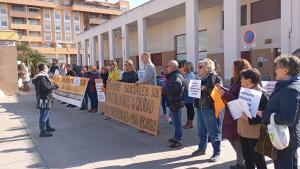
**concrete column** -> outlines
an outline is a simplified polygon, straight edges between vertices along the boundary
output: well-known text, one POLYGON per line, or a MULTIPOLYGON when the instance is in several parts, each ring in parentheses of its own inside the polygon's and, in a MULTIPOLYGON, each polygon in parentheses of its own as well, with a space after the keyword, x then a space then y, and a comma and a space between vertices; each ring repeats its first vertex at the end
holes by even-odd
POLYGON ((81 67, 82 63, 81 58, 80 59, 81 49, 81 44, 80 46, 81 42, 77 42, 76 46, 77 48, 77 65, 80 65, 81 67))
MULTIPOLYGON (((138 21, 138 45, 139 51, 138 49, 139 53, 138 54, 140 55, 145 52, 147 52, 147 23, 145 18, 140 18, 138 21)), ((139 69, 144 69, 144 64, 143 64, 141 59, 139 55, 139 69)))
POLYGON ((240 0, 233 0, 227 1, 228 0, 224 1, 224 71, 225 79, 228 80, 232 77, 232 69, 233 63, 236 59, 240 59, 241 57, 241 15, 240 4, 240 0))
MULTIPOLYGON (((300 12, 300 0, 292 0, 292 31, 291 42, 292 40, 291 47, 291 53, 293 53, 296 49, 300 48, 300 18, 299 20, 300 12)), ((285 12, 287 12, 286 10, 285 12)))
POLYGON ((92 53, 91 57, 92 55, 91 60, 91 64, 92 66, 96 66, 96 59, 97 55, 96 48, 97 48, 96 41, 94 36, 92 36, 91 41, 92 39, 92 43, 91 50, 92 53))
POLYGON ((113 30, 109 30, 109 56, 110 60, 113 60, 115 57, 115 35, 113 30))
POLYGON ((123 64, 123 69, 125 66, 124 64, 125 62, 129 57, 129 44, 128 29, 128 25, 124 24, 126 25, 122 25, 122 48, 123 64))
POLYGON ((292 24, 292 14, 291 10, 292 6, 292 0, 281 0, 281 52, 284 53, 290 53, 291 51, 291 42, 292 24))
POLYGON ((98 37, 98 47, 99 53, 98 51, 99 55, 99 68, 100 70, 103 65, 104 67, 104 45, 103 38, 102 34, 99 34, 98 37))
POLYGON ((199 38, 198 34, 199 28, 199 9, 198 5, 199 1, 197 0, 186 0, 185 6, 186 10, 186 41, 187 53, 187 61, 192 62, 194 65, 195 66, 199 59, 199 38))

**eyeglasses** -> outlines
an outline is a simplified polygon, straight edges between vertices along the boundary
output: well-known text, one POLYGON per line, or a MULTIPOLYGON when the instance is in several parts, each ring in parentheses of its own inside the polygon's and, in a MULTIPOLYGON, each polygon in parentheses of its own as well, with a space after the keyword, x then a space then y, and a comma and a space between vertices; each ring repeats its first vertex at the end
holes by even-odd
POLYGON ((203 67, 204 66, 199 66, 199 69, 202 69, 203 67))

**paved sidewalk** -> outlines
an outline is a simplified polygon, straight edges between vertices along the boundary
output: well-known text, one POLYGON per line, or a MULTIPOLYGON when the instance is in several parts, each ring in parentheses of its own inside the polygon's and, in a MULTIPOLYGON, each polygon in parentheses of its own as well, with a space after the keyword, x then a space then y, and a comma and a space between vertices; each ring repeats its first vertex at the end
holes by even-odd
MULTIPOLYGON (((220 169, 225 169, 234 164, 235 155, 233 150, 228 141, 222 141, 221 161, 214 163, 207 162, 212 153, 212 148, 210 143, 208 146, 207 155, 192 158, 190 155, 196 148, 197 139, 196 129, 183 130, 183 137, 184 144, 183 148, 175 149, 169 149, 167 139, 173 135, 173 127, 162 119, 160 123, 160 136, 151 136, 145 133, 141 133, 136 129, 112 120, 104 120, 104 117, 98 113, 92 114, 85 111, 81 111, 76 108, 67 108, 66 106, 56 102, 51 113, 51 123, 57 130, 52 138, 39 138, 38 119, 39 115, 35 107, 35 101, 34 92, 30 93, 22 93, 17 97, 0 98, 0 168, 6 169, 37 168, 92 168, 117 169, 121 168, 136 169, 157 169, 161 168, 168 169, 178 168, 193 169, 199 168, 220 169)), ((268 159, 268 168, 273 168, 272 162, 268 159)), ((183 119, 187 114, 183 113, 183 119)))

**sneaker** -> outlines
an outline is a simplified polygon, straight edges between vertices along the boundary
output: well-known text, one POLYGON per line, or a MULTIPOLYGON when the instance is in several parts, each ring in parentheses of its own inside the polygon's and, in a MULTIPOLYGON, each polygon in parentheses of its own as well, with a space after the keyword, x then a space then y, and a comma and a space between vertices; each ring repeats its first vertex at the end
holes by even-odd
POLYGON ((218 154, 214 155, 208 160, 211 162, 216 162, 220 160, 220 155, 218 154))
POLYGON ((197 150, 192 153, 192 157, 198 156, 205 155, 205 151, 203 151, 199 149, 197 150))
POLYGON ((168 147, 172 148, 176 148, 182 146, 182 143, 179 141, 175 141, 177 142, 170 143, 172 144, 168 147))
POLYGON ((45 129, 47 130, 45 131, 49 132, 53 132, 57 129, 50 127, 49 127, 45 129))
POLYGON ((177 141, 174 137, 169 139, 168 138, 168 142, 172 143, 177 141))
POLYGON ((48 132, 45 130, 41 130, 41 134, 40 132, 39 137, 49 137, 53 136, 53 134, 48 132))

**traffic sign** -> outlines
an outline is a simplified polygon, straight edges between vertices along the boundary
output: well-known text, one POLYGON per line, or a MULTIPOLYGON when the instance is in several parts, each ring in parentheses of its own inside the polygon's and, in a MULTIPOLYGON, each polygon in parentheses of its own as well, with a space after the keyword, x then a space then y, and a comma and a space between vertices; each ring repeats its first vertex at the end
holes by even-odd
POLYGON ((250 30, 249 30, 245 32, 244 35, 244 42, 248 44, 250 44, 254 42, 256 35, 254 31, 250 30))

